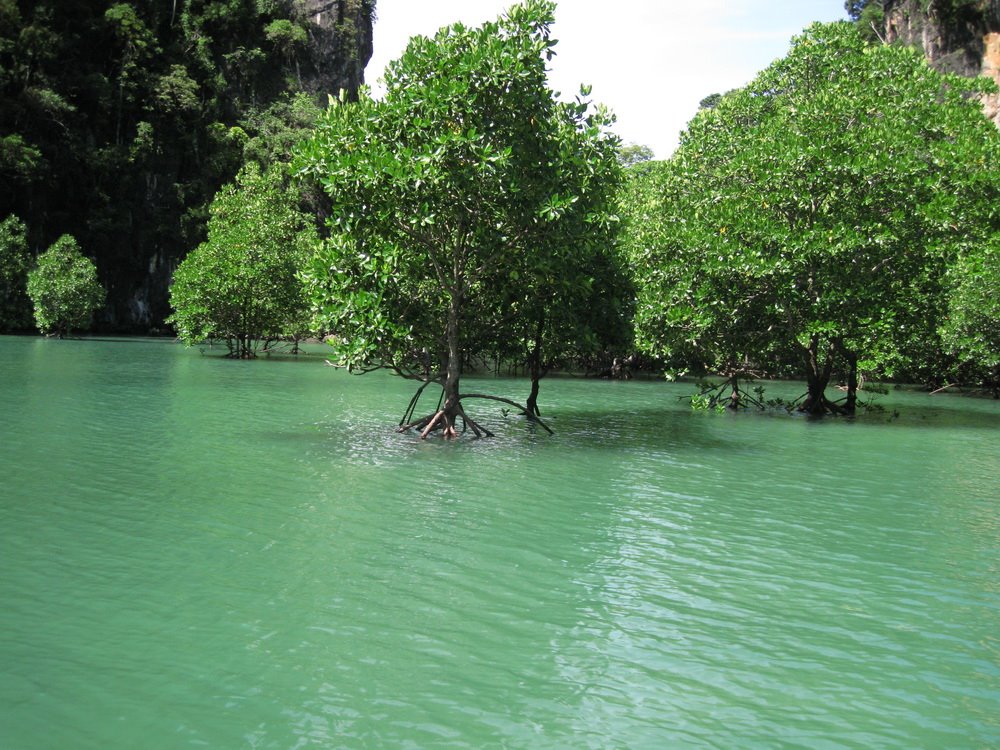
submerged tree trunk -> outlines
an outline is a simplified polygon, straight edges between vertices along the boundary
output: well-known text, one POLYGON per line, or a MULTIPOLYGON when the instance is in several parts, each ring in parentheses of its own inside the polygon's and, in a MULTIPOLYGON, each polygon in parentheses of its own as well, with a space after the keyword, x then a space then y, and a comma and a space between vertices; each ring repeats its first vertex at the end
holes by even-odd
POLYGON ((848 363, 847 392, 846 402, 843 407, 844 413, 853 415, 856 411, 857 399, 857 393, 859 385, 858 376, 858 357, 856 352, 841 349, 848 363))
POLYGON ((457 421, 461 418, 464 429, 469 426, 477 437, 493 435, 467 416, 462 406, 460 391, 460 382, 462 366, 462 353, 460 345, 460 319, 462 295, 458 293, 453 293, 448 312, 446 335, 448 352, 443 378, 427 382, 439 382, 442 387, 441 400, 437 411, 414 422, 410 422, 415 405, 427 383, 418 390, 398 430, 403 432, 413 429, 419 429, 421 438, 425 438, 435 431, 440 429, 443 437, 450 439, 458 437, 457 421))
POLYGON ((532 370, 531 385, 528 398, 526 402, 526 407, 529 414, 535 416, 540 416, 540 411, 537 404, 537 400, 539 391, 539 376, 535 373, 538 371, 532 370))
POLYGON ((236 359, 252 359, 256 357, 253 344, 253 339, 252 335, 243 333, 236 333, 226 341, 230 351, 229 357, 236 359))
MULTIPOLYGON (((460 394, 459 390, 461 371, 461 353, 459 341, 459 322, 461 303, 461 298, 459 294, 453 293, 448 313, 447 334, 448 355, 444 386, 444 396, 443 405, 437 416, 443 421, 442 428, 444 437, 450 439, 458 436, 455 425, 461 411, 460 394)), ((426 436, 432 428, 428 426, 421 435, 426 436)))
POLYGON ((492 437, 493 433, 469 417, 462 404, 463 399, 481 399, 499 402, 513 407, 551 434, 552 430, 524 406, 505 398, 482 394, 460 394, 460 385, 463 357, 460 342, 460 321, 463 298, 461 294, 453 293, 448 312, 446 336, 448 352, 443 375, 427 379, 418 389, 400 423, 398 431, 419 430, 422 439, 427 437, 433 432, 440 430, 443 437, 450 439, 458 437, 457 421, 462 420, 462 431, 469 427, 476 437, 492 437), (417 404, 423 392, 432 382, 442 386, 441 400, 435 412, 415 420, 413 418, 417 404))
POLYGON ((821 416, 828 413, 842 413, 841 407, 826 398, 825 394, 832 374, 834 359, 834 345, 828 345, 821 358, 819 334, 813 334, 810 338, 809 345, 803 349, 807 381, 807 396, 798 409, 813 416, 821 416))
POLYGON ((738 374, 733 373, 730 380, 731 386, 731 392, 730 394, 728 408, 734 410, 738 410, 742 407, 741 392, 739 386, 738 374))
POLYGON ((540 315, 537 323, 532 350, 528 356, 528 367, 531 384, 529 396, 526 403, 526 408, 529 416, 540 416, 540 411, 537 405, 537 401, 539 390, 540 380, 543 375, 542 368, 542 336, 544 324, 544 315, 540 315))

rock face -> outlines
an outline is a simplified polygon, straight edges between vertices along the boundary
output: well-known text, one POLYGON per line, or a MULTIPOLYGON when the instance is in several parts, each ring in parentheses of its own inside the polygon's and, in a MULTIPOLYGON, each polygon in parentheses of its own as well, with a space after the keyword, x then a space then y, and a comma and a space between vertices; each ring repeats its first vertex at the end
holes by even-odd
POLYGON ((374 0, 305 0, 301 11, 309 21, 310 49, 309 69, 305 73, 303 84, 310 92, 320 94, 327 93, 335 95, 343 88, 353 96, 364 82, 364 70, 373 53, 374 0))
MULTIPOLYGON (((1000 84, 1000 0, 887 0, 885 4, 885 40, 890 43, 898 41, 922 49, 929 62, 938 70, 969 77, 984 75, 1000 84)), ((984 112, 1000 127, 1000 94, 990 94, 983 97, 984 112)))

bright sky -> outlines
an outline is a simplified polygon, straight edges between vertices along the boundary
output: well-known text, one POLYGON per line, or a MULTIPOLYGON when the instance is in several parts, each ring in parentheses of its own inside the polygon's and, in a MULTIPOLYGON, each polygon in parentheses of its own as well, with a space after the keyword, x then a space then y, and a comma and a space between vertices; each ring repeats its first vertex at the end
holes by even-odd
MULTIPOLYGON (((551 66, 550 84, 568 100, 578 92, 581 82, 593 85, 592 98, 609 106, 619 118, 616 129, 622 140, 651 146, 659 159, 668 157, 676 146, 679 134, 697 111, 699 101, 711 93, 721 93, 748 83, 763 67, 786 54, 791 39, 812 22, 845 19, 844 0, 597 0, 559 0, 553 36, 559 40, 551 66)), ((378 82, 387 63, 401 55, 411 35, 432 35, 441 27, 459 21, 472 26, 499 17, 514 0, 377 0, 377 19, 374 31, 374 54, 366 70, 366 78, 377 97, 382 90, 378 82)))

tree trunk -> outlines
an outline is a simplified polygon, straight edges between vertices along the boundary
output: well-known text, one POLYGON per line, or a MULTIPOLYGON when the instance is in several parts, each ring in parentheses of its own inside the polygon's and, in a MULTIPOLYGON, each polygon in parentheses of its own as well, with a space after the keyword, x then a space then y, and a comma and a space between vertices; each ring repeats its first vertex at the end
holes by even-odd
POLYGON ((730 378, 731 390, 728 408, 734 410, 738 410, 741 408, 742 404, 739 386, 738 375, 735 374, 730 378))
POLYGON ((537 404, 537 399, 539 391, 539 382, 543 374, 541 365, 542 359, 542 335, 544 324, 544 315, 540 315, 538 320, 532 349, 528 356, 528 367, 531 384, 530 392, 526 404, 527 413, 531 416, 541 416, 537 404))
POLYGON ((448 313, 447 331, 448 357, 444 387, 444 398, 441 413, 443 436, 447 438, 457 437, 456 422, 461 410, 459 386, 461 373, 461 352, 459 342, 459 328, 461 301, 461 295, 455 291, 452 295, 448 313))
POLYGON ((532 372, 531 386, 528 398, 526 402, 526 408, 529 415, 536 416, 540 416, 540 411, 537 405, 537 401, 539 390, 539 378, 536 373, 538 372, 533 369, 532 372))
POLYGON ((844 355, 848 362, 847 393, 847 398, 843 408, 845 413, 854 415, 856 411, 858 383, 858 371, 857 366, 858 358, 855 352, 846 350, 842 350, 844 355))
POLYGON ((837 411, 836 406, 826 398, 825 393, 832 373, 833 361, 833 346, 827 347, 823 363, 820 362, 819 341, 819 334, 813 334, 810 338, 809 345, 803 349, 806 371, 808 392, 805 400, 798 410, 814 416, 820 416, 832 411, 837 411))

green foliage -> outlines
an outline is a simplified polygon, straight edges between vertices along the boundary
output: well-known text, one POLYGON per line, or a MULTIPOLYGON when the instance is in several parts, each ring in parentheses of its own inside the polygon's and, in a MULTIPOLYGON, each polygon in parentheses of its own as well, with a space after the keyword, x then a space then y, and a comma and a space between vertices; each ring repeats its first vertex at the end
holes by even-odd
POLYGON ((618 157, 619 163, 624 167, 630 167, 640 163, 646 162, 655 158, 655 154, 649 146, 645 145, 631 143, 620 148, 618 157))
POLYGON ((156 84, 153 97, 155 103, 162 113, 167 114, 192 115, 197 113, 200 105, 198 84, 192 79, 183 65, 172 65, 168 71, 160 77, 156 84))
POLYGON ((27 295, 26 285, 31 259, 27 243, 25 226, 16 216, 10 215, 0 223, 0 331, 21 330, 31 326, 31 305, 27 295))
POLYGON ((884 11, 885 0, 845 0, 844 5, 845 10, 851 20, 863 22, 867 14, 875 13, 882 14, 884 11))
POLYGON ((251 110, 247 113, 246 122, 253 136, 247 138, 243 147, 244 162, 255 162, 265 168, 276 163, 288 163, 291 159, 295 145, 309 137, 322 111, 310 95, 303 93, 279 99, 263 110, 251 110))
POLYGON ((308 33, 302 26, 295 24, 289 19, 280 18, 273 21, 265 26, 264 32, 267 40, 273 44, 286 56, 293 56, 297 49, 305 45, 308 40, 308 33))
POLYGON ((880 37, 885 25, 884 0, 846 0, 844 4, 849 17, 856 22, 860 33, 866 40, 873 43, 881 41, 880 37))
POLYGON ((987 384, 995 388, 1000 384, 1000 231, 995 230, 991 238, 968 249, 952 267, 948 303, 948 315, 941 332, 947 350, 956 358, 957 376, 962 382, 975 382, 987 384))
POLYGON ((717 93, 713 93, 700 100, 699 105, 699 109, 714 109, 722 99, 722 94, 717 93))
POLYGON ((949 264, 969 242, 995 231, 1000 189, 996 169, 1000 136, 967 93, 981 84, 934 73, 914 51, 899 47, 867 46, 853 24, 815 25, 795 41, 788 57, 773 64, 744 89, 726 95, 714 109, 701 111, 691 123, 671 163, 632 186, 634 204, 630 253, 639 278, 638 342, 647 353, 696 363, 720 372, 776 372, 794 361, 809 377, 813 396, 806 408, 829 408, 821 394, 836 359, 889 375, 912 371, 916 352, 922 359, 937 346, 936 322, 943 314, 942 278, 949 264))
POLYGON ((43 160, 40 150, 19 134, 13 134, 0 137, 0 173, 13 182, 28 182, 38 172, 43 160))
POLYGON ((337 359, 347 366, 388 365, 404 371, 438 371, 446 362, 493 347, 499 339, 521 337, 531 299, 550 299, 563 284, 579 289, 586 281, 569 267, 592 251, 583 240, 584 226, 599 233, 610 220, 601 204, 605 180, 615 173, 614 140, 605 132, 610 117, 582 102, 560 107, 546 83, 546 62, 554 53, 549 31, 554 4, 535 0, 512 8, 504 18, 474 30, 457 24, 431 39, 416 36, 386 74, 387 96, 380 102, 363 95, 358 103, 333 105, 321 119, 315 137, 300 150, 298 172, 319 182, 331 199, 331 236, 307 274, 320 319, 336 334, 337 359))
POLYGON ((69 235, 64 235, 39 257, 35 268, 28 273, 27 292, 34 305, 34 316, 38 329, 44 334, 68 335, 73 329, 86 329, 89 325, 93 312, 105 303, 105 292, 97 278, 96 268, 91 260, 83 256, 75 239, 69 235))
MULTIPOLYGON (((551 170, 552 187, 563 202, 557 214, 549 214, 546 222, 532 224, 527 230, 519 267, 499 266, 484 287, 495 289, 503 312, 489 334, 486 348, 497 360, 526 366, 532 385, 527 408, 537 414, 538 381, 551 367, 600 366, 631 348, 631 313, 634 290, 617 242, 619 224, 614 200, 622 177, 619 143, 607 130, 613 119, 601 107, 593 111, 585 100, 590 91, 585 87, 574 104, 559 104, 554 111, 555 128, 546 160, 551 170)), ((495 305, 493 296, 485 298, 495 305)))
POLYGON ((300 338, 307 307, 303 288, 296 274, 314 249, 317 239, 311 223, 295 206, 296 196, 284 188, 280 172, 276 169, 263 173, 253 164, 240 172, 235 183, 224 187, 212 202, 207 239, 182 262, 176 271, 171 289, 171 303, 175 311, 168 321, 176 326, 179 337, 189 345, 209 339, 225 339, 232 357, 252 358, 262 343, 284 337, 300 338))

